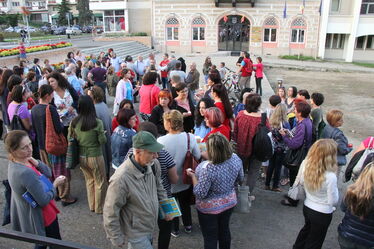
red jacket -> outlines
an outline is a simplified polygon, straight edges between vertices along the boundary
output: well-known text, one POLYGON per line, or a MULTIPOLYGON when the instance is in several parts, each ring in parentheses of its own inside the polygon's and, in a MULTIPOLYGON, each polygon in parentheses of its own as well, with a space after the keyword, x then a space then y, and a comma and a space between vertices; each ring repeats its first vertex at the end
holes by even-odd
POLYGON ((253 69, 253 62, 248 58, 244 58, 242 62, 246 63, 244 64, 246 65, 242 66, 242 70, 241 68, 242 75, 240 76, 247 77, 251 76, 253 69))

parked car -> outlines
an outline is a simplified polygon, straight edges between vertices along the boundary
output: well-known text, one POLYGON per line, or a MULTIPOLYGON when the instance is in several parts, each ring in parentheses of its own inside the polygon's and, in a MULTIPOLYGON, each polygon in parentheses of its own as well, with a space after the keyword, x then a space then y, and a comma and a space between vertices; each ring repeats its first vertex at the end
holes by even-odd
POLYGON ((53 34, 56 35, 62 35, 66 34, 66 29, 68 28, 61 26, 59 27, 57 27, 53 30, 53 34))
POLYGON ((66 34, 75 35, 81 34, 82 32, 82 30, 81 30, 77 27, 74 26, 66 29, 66 34))
POLYGON ((96 34, 100 34, 104 32, 103 27, 99 26, 96 26, 95 28, 96 34))
POLYGON ((82 28, 82 32, 85 33, 92 33, 92 31, 93 27, 91 26, 83 26, 82 28))
POLYGON ((43 26, 40 28, 40 32, 41 31, 47 34, 48 33, 52 33, 50 32, 54 33, 53 32, 50 26, 44 25, 46 26, 43 26))
POLYGON ((9 27, 4 30, 6 32, 14 32, 14 28, 13 27, 9 27))

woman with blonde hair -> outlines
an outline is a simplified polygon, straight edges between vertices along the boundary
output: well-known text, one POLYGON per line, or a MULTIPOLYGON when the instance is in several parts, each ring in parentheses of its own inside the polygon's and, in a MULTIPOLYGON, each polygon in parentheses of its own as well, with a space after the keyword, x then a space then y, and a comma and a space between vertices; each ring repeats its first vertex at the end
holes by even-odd
POLYGON ((283 191, 279 188, 279 183, 282 166, 282 162, 284 158, 286 146, 280 133, 279 134, 279 130, 283 128, 286 129, 290 129, 287 117, 287 108, 285 104, 280 103, 276 105, 276 106, 269 120, 272 135, 272 139, 274 146, 274 152, 273 156, 269 161, 269 165, 267 169, 265 184, 265 190, 271 190, 277 192, 283 191), (273 178, 273 186, 274 187, 270 188, 270 183, 273 178))
POLYGON ((338 194, 337 177, 337 146, 333 139, 320 139, 314 143, 310 149, 306 158, 301 164, 298 176, 300 183, 304 185, 306 196, 303 209, 303 213, 305 220, 305 225, 300 231, 296 240, 293 246, 293 249, 302 249, 306 248, 311 249, 318 249, 322 247, 327 231, 332 219, 332 214, 336 208, 334 207, 337 203, 339 198, 338 194))
MULTIPOLYGON (((183 184, 183 166, 189 142, 189 150, 198 161, 201 156, 200 150, 197 143, 194 135, 190 133, 184 132, 184 128, 183 124, 184 120, 183 115, 179 110, 171 110, 163 113, 164 125, 165 129, 168 133, 167 135, 159 137, 156 141, 164 145, 165 150, 167 150, 174 159, 179 179, 176 184, 172 184, 171 191, 173 195, 179 202, 181 210, 183 223, 186 233, 191 233, 192 229, 192 222, 190 202, 192 195, 192 188, 191 184, 183 184)), ((176 217, 173 221, 173 226, 171 235, 175 237, 179 237, 179 217, 176 217)))
POLYGON ((374 248, 374 201, 374 162, 370 162, 364 169, 358 178, 356 182, 348 187, 344 200, 341 205, 342 211, 344 211, 345 215, 338 227, 338 231, 339 235, 338 239, 341 249, 361 248, 364 249, 374 248))

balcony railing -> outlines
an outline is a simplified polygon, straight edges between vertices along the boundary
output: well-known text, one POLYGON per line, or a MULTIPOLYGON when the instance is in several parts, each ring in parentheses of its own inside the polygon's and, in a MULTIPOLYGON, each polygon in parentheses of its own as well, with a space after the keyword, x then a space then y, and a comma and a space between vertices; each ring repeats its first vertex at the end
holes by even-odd
POLYGON ((215 6, 218 7, 219 7, 220 4, 231 4, 232 6, 233 7, 237 7, 235 6, 239 3, 240 5, 241 3, 250 4, 253 8, 255 4, 255 0, 215 0, 215 6))

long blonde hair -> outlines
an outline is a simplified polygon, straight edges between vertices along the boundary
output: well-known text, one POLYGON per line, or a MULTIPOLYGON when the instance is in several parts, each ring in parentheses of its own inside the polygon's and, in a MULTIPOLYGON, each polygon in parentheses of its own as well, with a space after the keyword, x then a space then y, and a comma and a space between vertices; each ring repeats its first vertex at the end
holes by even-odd
POLYGON ((286 122, 287 122, 287 108, 285 104, 281 103, 277 104, 269 120, 270 126, 273 128, 281 128, 281 123, 286 122))
POLYGON ((352 214, 358 216, 362 219, 367 215, 368 215, 370 211, 373 207, 374 183, 374 162, 370 162, 361 173, 355 183, 354 183, 348 187, 347 192, 345 198, 345 202, 348 208, 352 214))
POLYGON ((325 172, 328 171, 337 173, 337 145, 335 141, 331 139, 320 139, 314 143, 307 154, 305 167, 304 178, 305 186, 308 190, 313 191, 317 191, 321 188, 322 184, 325 179, 325 172))

